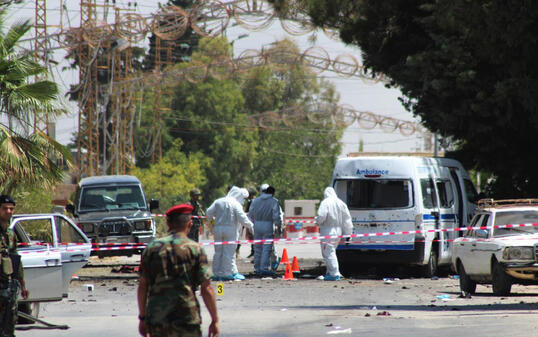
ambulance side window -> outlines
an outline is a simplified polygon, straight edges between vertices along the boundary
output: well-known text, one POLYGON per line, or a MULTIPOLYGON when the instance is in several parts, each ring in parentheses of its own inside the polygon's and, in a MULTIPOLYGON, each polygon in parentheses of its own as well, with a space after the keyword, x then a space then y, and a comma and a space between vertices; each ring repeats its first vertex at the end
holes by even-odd
POLYGON ((424 207, 429 209, 436 208, 437 206, 437 198, 435 194, 435 189, 434 184, 432 179, 421 179, 421 185, 422 195, 423 205, 424 207))
POLYGON ((443 208, 450 208, 453 206, 454 202, 454 195, 453 191, 452 186, 449 180, 438 180, 436 183, 438 192, 439 192, 440 207, 443 208))

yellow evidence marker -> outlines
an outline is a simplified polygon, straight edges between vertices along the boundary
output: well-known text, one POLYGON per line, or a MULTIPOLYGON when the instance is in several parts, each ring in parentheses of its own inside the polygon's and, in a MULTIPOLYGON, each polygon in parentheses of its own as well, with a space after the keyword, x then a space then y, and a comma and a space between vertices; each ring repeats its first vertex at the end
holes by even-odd
POLYGON ((216 293, 219 297, 220 296, 224 295, 224 283, 220 282, 216 283, 216 293))

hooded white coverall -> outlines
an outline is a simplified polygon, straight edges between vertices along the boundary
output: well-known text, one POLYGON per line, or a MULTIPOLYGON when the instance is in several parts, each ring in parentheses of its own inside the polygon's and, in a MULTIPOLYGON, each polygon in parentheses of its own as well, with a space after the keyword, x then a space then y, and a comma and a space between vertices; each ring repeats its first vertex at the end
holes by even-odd
MULTIPOLYGON (((254 239, 274 239, 274 226, 281 228, 282 222, 281 213, 281 209, 277 199, 270 194, 262 193, 260 197, 254 199, 251 203, 248 216, 254 222, 254 239)), ((273 249, 273 243, 266 243, 262 244, 254 244, 254 269, 257 274, 264 274, 269 272, 271 265, 271 256, 273 249)))
MULTIPOLYGON (((324 199, 320 204, 316 221, 320 228, 320 236, 347 235, 351 234, 353 226, 351 216, 347 206, 344 202, 337 197, 335 190, 331 187, 327 187, 324 192, 324 199)), ((327 275, 334 276, 340 276, 338 261, 336 255, 336 248, 338 244, 342 239, 334 238, 336 239, 321 239, 321 252, 326 264, 327 271, 327 275)))
MULTIPOLYGON (((223 241, 234 241, 238 240, 238 230, 241 225, 253 231, 253 224, 248 218, 243 209, 242 204, 248 196, 248 190, 234 186, 231 188, 226 197, 220 198, 213 202, 213 204, 208 208, 206 213, 208 221, 215 218, 214 229, 214 240, 218 242, 223 241)), ((235 258, 235 254, 236 244, 227 244, 225 245, 214 245, 215 251, 212 267, 214 276, 222 278, 231 277, 238 273, 235 258)))

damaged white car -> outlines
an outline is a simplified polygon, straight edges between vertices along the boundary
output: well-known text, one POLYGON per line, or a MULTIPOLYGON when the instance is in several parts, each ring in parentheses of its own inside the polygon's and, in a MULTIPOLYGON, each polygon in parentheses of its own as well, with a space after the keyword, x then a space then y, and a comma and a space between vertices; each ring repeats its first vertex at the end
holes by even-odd
POLYGON ((62 214, 34 214, 30 215, 14 215, 10 226, 16 235, 18 246, 18 252, 21 256, 26 287, 29 292, 29 297, 24 300, 19 298, 19 310, 35 317, 39 314, 39 302, 58 301, 67 296, 69 285, 73 275, 89 261, 91 250, 91 242, 79 228, 67 217, 62 214))
POLYGON ((538 284, 538 262, 537 258, 538 236, 538 199, 523 199, 499 200, 485 199, 479 201, 479 208, 469 226, 474 228, 466 232, 463 237, 456 239, 453 246, 452 261, 454 269, 458 272, 460 279, 460 288, 462 292, 473 294, 476 290, 477 284, 491 284, 495 295, 504 296, 510 293, 512 284, 538 284))

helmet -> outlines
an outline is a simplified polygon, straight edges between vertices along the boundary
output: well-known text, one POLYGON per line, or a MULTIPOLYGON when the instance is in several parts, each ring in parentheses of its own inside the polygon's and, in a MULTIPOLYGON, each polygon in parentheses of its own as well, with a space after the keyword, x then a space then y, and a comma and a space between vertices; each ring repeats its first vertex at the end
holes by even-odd
POLYGON ((248 188, 249 196, 249 197, 253 196, 252 197, 256 195, 257 193, 256 189, 252 187, 250 187, 248 188))
POLYGON ((201 193, 199 189, 195 188, 193 189, 191 189, 190 192, 189 191, 191 197, 193 197, 195 195, 200 195, 201 193))

